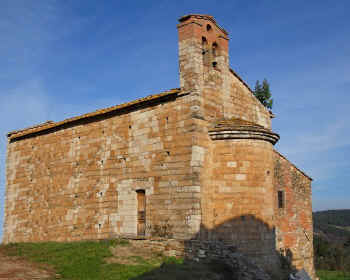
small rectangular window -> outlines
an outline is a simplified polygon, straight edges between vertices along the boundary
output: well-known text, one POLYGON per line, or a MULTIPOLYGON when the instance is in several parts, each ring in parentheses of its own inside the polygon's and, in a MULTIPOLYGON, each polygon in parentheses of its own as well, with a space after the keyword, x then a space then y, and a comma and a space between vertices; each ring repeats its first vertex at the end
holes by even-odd
POLYGON ((285 207, 284 198, 284 191, 278 191, 278 208, 280 208, 280 209, 285 207))

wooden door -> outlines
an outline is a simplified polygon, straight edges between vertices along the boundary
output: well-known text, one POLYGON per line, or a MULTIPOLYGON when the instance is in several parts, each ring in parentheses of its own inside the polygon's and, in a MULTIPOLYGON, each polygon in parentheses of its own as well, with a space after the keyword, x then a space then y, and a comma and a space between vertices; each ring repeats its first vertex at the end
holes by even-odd
POLYGON ((138 236, 144 236, 145 234, 146 216, 146 204, 145 191, 143 190, 138 190, 137 193, 138 208, 137 217, 137 230, 138 236))

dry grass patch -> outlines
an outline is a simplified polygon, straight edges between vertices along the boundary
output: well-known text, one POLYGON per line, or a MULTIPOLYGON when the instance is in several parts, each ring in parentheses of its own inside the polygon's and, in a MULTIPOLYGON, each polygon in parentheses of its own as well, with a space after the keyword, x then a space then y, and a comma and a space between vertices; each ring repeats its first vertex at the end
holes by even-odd
POLYGON ((28 261, 21 257, 9 256, 4 255, 0 251, 0 280, 5 279, 12 280, 19 279, 24 280, 43 279, 41 280, 48 279, 52 279, 56 278, 56 274, 53 269, 46 265, 41 265, 28 261))
POLYGON ((148 262, 156 266, 157 264, 160 266, 162 262, 164 257, 159 253, 153 252, 148 249, 140 247, 129 245, 127 246, 123 244, 118 244, 114 247, 110 247, 110 251, 113 256, 105 259, 108 264, 115 263, 129 265, 135 265, 142 264, 148 262))

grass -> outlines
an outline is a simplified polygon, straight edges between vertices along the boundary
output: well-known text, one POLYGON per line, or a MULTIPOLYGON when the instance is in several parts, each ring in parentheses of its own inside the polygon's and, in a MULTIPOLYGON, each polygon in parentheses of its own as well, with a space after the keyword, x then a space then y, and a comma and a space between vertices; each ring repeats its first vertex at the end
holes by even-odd
POLYGON ((163 262, 173 262, 171 258, 160 257, 147 261, 140 257, 136 257, 133 261, 134 265, 125 265, 116 263, 106 264, 105 259, 112 256, 109 248, 112 246, 128 246, 128 243, 124 241, 102 241, 98 242, 88 241, 83 242, 63 243, 50 242, 40 243, 19 243, 4 245, 0 246, 0 250, 4 253, 11 256, 20 256, 33 262, 47 264, 54 268, 56 272, 61 275, 61 279, 71 279, 69 280, 84 279, 88 280, 93 279, 130 279, 137 277, 158 267, 163 262))
POLYGON ((32 262, 41 263, 43 267, 48 265, 56 271, 61 277, 60 279, 79 280, 102 279, 107 280, 111 279, 122 280, 130 279, 135 280, 159 280, 164 279, 171 280, 182 279, 180 280, 203 279, 213 280, 217 278, 218 274, 225 274, 225 268, 220 264, 214 264, 206 265, 198 263, 184 262, 183 259, 178 259, 174 257, 165 257, 159 254, 153 254, 150 252, 145 252, 148 256, 133 255, 132 251, 137 249, 133 248, 125 241, 111 240, 113 241, 102 241, 98 242, 92 241, 65 243, 48 242, 42 243, 17 243, 0 246, 0 251, 6 255, 15 256, 19 256, 32 262), (118 258, 111 263, 108 260, 115 258, 110 251, 110 247, 116 247, 118 251, 123 255, 122 259, 124 264, 118 263, 118 258), (130 250, 124 247, 125 246, 130 246, 130 250))
MULTIPOLYGON (((95 280, 102 279, 107 280, 111 279, 122 280, 155 280, 168 279, 166 280, 218 279, 218 274, 228 276, 223 279, 231 279, 230 274, 222 264, 215 263, 208 265, 198 263, 184 262, 183 259, 178 259, 150 253, 150 257, 143 257, 139 255, 133 255, 133 249, 127 241, 119 240, 112 240, 110 241, 87 241, 67 243, 46 242, 44 243, 17 243, 5 245, 0 245, 0 251, 6 255, 23 257, 23 258, 33 262, 42 264, 43 267, 48 266, 56 271, 61 277, 60 279, 71 280, 95 280), (110 263, 105 260, 115 257, 110 250, 110 247, 116 247, 119 253, 130 252, 123 259, 128 259, 127 264, 118 263, 118 257, 116 263, 110 263)), ((322 271, 317 271, 318 277, 322 280, 350 280, 350 274, 337 271, 322 271)))
POLYGON ((321 280, 350 280, 350 273, 346 272, 338 271, 331 271, 319 270, 318 272, 317 270, 317 275, 320 279, 321 280))

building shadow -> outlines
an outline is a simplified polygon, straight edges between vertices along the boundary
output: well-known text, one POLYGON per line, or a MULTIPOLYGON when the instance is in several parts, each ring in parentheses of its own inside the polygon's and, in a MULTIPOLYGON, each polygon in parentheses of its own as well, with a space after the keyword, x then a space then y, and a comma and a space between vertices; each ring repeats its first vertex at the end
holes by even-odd
POLYGON ((296 268, 292 265, 293 255, 291 249, 279 250, 276 246, 276 235, 275 228, 270 226, 266 223, 252 215, 243 215, 226 221, 210 229, 201 224, 200 231, 190 239, 182 241, 184 246, 185 257, 183 261, 179 262, 174 257, 173 261, 163 263, 160 267, 132 279, 137 280, 164 279, 170 280, 175 279, 185 280, 188 279, 220 279, 224 280, 229 279, 257 279, 255 280, 274 279, 279 280, 288 279, 290 274, 297 272, 296 268))

